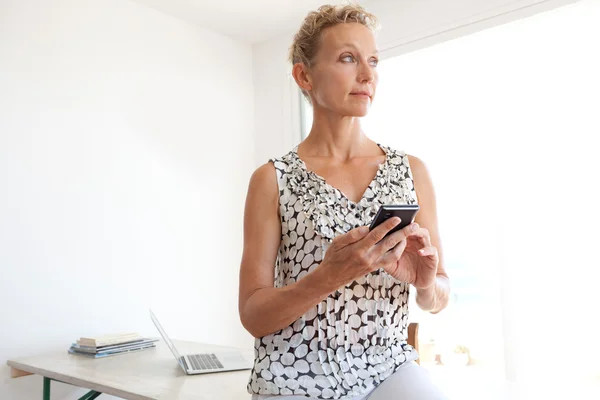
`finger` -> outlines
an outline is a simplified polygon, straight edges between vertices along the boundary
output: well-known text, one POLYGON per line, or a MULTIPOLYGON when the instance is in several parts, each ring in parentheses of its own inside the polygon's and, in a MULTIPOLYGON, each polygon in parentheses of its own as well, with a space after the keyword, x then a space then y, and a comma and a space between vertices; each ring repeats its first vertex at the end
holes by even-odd
POLYGON ((437 248, 433 246, 426 246, 418 251, 418 254, 421 256, 427 256, 431 258, 433 258, 437 257, 437 248))
POLYGON ((333 242, 342 247, 350 245, 364 238, 369 232, 369 226, 361 226, 363 227, 356 228, 351 230, 346 233, 335 238, 333 242))
POLYGON ((430 246, 431 244, 431 240, 429 232, 426 228, 421 228, 418 224, 414 223, 409 228, 409 235, 418 238, 423 245, 426 246, 430 246))
POLYGON ((392 234, 387 236, 377 244, 375 246, 372 250, 375 251, 377 257, 380 257, 396 247, 400 243, 406 239, 407 235, 405 229, 397 231, 392 234))
POLYGON ((406 248, 407 244, 407 240, 401 240, 395 247, 380 257, 377 261, 373 266, 374 266, 373 270, 384 267, 389 264, 395 264, 401 257, 406 248))
POLYGON ((403 240, 397 244, 392 250, 391 252, 395 260, 399 260, 407 246, 407 240, 403 240))
POLYGON ((393 217, 386 220, 382 223, 376 227, 365 237, 364 242, 365 247, 369 249, 379 242, 385 237, 387 233, 395 227, 402 221, 397 217, 393 217))

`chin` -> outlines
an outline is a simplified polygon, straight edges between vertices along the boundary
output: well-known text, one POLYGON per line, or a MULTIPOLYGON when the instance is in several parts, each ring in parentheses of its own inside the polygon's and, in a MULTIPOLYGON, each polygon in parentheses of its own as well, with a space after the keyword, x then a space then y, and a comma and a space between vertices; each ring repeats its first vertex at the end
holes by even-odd
POLYGON ((368 113, 370 108, 366 107, 354 107, 347 110, 346 111, 346 115, 356 117, 365 117, 368 113))
POLYGON ((332 107, 328 109, 337 114, 349 117, 363 117, 367 115, 370 109, 370 105, 364 104, 344 104, 337 107, 332 107))

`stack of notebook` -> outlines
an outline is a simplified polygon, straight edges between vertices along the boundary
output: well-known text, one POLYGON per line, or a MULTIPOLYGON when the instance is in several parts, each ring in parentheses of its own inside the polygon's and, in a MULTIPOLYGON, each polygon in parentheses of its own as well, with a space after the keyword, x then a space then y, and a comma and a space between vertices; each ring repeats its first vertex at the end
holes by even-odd
POLYGON ((99 358, 138 351, 155 347, 155 343, 159 339, 151 338, 145 338, 137 333, 122 333, 120 334, 114 334, 95 337, 82 337, 70 346, 69 353, 95 358, 99 358))

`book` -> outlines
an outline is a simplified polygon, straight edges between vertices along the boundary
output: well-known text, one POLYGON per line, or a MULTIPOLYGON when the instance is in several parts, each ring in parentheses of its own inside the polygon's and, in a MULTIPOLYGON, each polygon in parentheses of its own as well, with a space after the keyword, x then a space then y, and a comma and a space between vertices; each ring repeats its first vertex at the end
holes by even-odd
POLYGON ((143 339, 140 334, 131 332, 132 333, 124 333, 110 334, 93 337, 81 337, 77 342, 78 345, 92 347, 98 347, 134 342, 139 341, 143 339))
POLYGON ((105 352, 91 353, 81 352, 72 347, 67 351, 71 354, 95 359, 107 357, 123 354, 140 351, 148 349, 155 348, 156 347, 154 343, 152 343, 139 347, 135 347, 124 349, 116 349, 104 351, 105 352))
POLYGON ((124 343, 120 344, 104 346, 94 347, 96 346, 83 346, 77 343, 73 343, 71 347, 78 352, 91 353, 91 354, 121 349, 125 349, 138 348, 158 341, 158 338, 145 338, 138 341, 124 343))

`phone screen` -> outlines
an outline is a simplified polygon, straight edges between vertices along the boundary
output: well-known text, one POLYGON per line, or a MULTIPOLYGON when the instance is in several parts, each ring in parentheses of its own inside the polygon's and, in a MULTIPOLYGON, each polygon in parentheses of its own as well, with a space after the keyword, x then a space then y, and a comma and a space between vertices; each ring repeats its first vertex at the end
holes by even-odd
POLYGON ((382 205, 379 209, 370 226, 370 230, 373 230, 374 228, 388 219, 395 216, 400 218, 401 222, 389 232, 386 236, 403 228, 411 224, 414 220, 420 208, 416 203, 412 205, 382 205))

